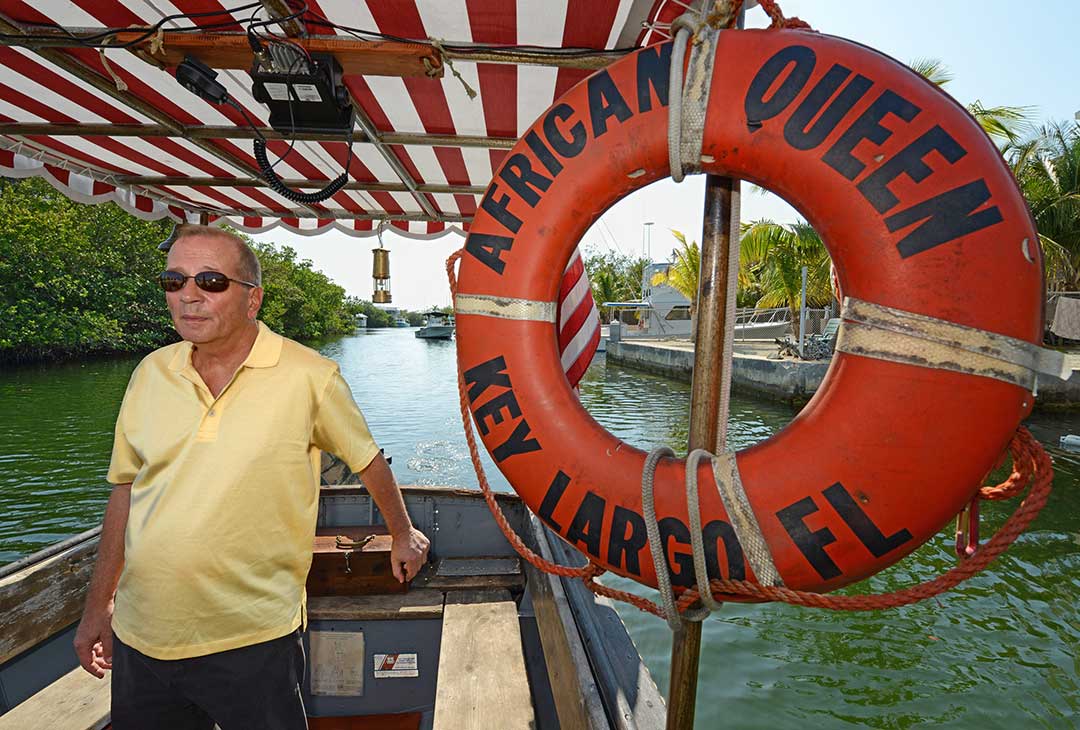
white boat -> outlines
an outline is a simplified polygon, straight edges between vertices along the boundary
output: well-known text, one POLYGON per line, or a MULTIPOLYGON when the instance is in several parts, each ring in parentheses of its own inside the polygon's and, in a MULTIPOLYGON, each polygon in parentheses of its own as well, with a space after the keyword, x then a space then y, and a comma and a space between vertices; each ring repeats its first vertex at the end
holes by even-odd
POLYGON ((790 309, 785 307, 771 309, 739 308, 736 312, 735 335, 736 340, 755 339, 761 339, 772 340, 792 333, 792 323, 790 319, 790 309))
POLYGON ((454 320, 452 316, 436 310, 425 313, 426 320, 423 326, 414 333, 417 338, 450 340, 454 332, 454 320))
MULTIPOLYGON (((620 302, 604 302, 602 306, 612 308, 615 312, 615 317, 624 323, 622 337, 629 339, 638 338, 691 338, 693 333, 693 321, 690 308, 690 301, 679 291, 664 283, 652 284, 653 278, 669 269, 672 264, 665 262, 648 264, 643 271, 642 291, 643 295, 640 300, 620 302), (631 316, 625 317, 621 312, 633 312, 631 316)), ((771 339, 789 334, 791 330, 790 309, 783 307, 774 309, 739 308, 736 313, 735 339, 771 339)))

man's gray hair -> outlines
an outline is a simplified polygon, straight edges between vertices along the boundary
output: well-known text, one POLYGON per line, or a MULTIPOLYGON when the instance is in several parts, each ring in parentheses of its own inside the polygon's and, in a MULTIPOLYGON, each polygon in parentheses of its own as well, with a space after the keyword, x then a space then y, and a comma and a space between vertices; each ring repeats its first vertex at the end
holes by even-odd
POLYGON ((199 236, 213 237, 227 240, 233 243, 237 250, 239 261, 239 270, 237 274, 240 279, 261 286, 262 280, 261 265, 256 254, 244 239, 234 232, 215 226, 207 226, 192 224, 180 224, 178 228, 173 244, 186 237, 199 236))

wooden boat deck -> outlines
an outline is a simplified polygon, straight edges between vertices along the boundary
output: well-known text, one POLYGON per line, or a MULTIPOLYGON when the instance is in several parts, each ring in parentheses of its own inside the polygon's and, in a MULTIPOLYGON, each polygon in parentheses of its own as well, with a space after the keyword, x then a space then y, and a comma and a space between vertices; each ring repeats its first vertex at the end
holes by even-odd
POLYGON ((0 730, 26 730, 32 728, 48 728, 58 730, 101 730, 109 725, 111 695, 109 677, 98 679, 85 672, 81 667, 76 667, 55 682, 0 717, 0 730))
POLYGON ((532 730, 536 727, 518 620, 517 607, 507 590, 492 591, 456 591, 446 594, 434 720, 435 730, 471 730, 475 728, 500 728, 504 730, 532 730))
MULTIPOLYGON (((432 538, 438 561, 423 568, 407 593, 311 596, 308 602, 309 629, 305 641, 315 632, 358 632, 364 636, 364 692, 316 694, 304 689, 312 730, 459 730, 481 728, 548 730, 562 726, 596 730, 621 730, 662 726, 663 702, 643 667, 614 609, 576 582, 540 573, 517 557, 496 527, 480 493, 446 488, 406 487, 406 503, 415 520, 432 538), (387 680, 374 676, 372 664, 375 652, 417 652, 419 677, 387 680)), ((97 545, 97 533, 86 533, 0 571, 0 730, 103 730, 109 726, 110 681, 95 679, 74 664, 71 642, 97 545)), ((369 496, 361 487, 323 489, 319 522, 322 527, 379 523, 369 496)), ((548 558, 573 565, 579 557, 547 533, 514 495, 499 495, 514 528, 534 550, 548 558)))
MULTIPOLYGON (((308 620, 346 621, 442 619, 442 629, 434 725, 437 730, 496 726, 508 730, 531 730, 535 725, 516 606, 509 589, 524 590, 524 574, 439 576, 439 564, 427 566, 413 584, 421 586, 406 593, 351 596, 321 596, 308 599, 308 620)), ((111 695, 109 677, 99 680, 77 667, 0 717, 0 730, 25 730, 29 728, 48 728, 52 730, 102 730, 108 727, 111 695)), ((313 718, 312 728, 361 728, 418 727, 420 714, 414 723, 408 715, 383 715, 348 718, 313 718)))

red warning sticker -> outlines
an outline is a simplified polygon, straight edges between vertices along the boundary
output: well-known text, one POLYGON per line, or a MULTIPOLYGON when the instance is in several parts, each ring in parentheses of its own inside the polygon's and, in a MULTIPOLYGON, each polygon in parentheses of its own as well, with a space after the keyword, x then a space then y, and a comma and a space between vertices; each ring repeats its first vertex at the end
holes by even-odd
POLYGON ((388 653, 386 654, 374 654, 374 678, 380 678, 419 677, 417 653, 388 653))

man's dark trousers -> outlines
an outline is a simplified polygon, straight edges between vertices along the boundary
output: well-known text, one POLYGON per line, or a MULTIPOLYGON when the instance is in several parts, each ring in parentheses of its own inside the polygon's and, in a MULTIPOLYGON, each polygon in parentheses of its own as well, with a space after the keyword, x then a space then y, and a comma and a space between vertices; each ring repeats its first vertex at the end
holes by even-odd
POLYGON ((304 676, 305 660, 300 630, 277 639, 204 656, 175 660, 160 660, 149 657, 113 638, 112 699, 112 730, 211 730, 216 723, 222 730, 306 730, 307 726, 300 686, 304 676))

